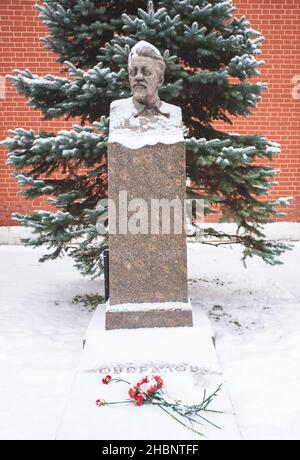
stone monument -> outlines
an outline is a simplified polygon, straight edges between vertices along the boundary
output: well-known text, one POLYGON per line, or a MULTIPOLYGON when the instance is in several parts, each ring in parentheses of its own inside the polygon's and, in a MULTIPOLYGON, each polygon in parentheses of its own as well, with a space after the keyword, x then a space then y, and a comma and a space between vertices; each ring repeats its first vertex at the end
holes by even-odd
POLYGON ((109 266, 110 296, 106 311, 106 329, 181 326, 193 326, 192 311, 188 298, 187 279, 187 257, 184 203, 186 191, 185 150, 183 134, 181 108, 159 100, 158 91, 164 80, 165 64, 159 50, 149 43, 142 40, 132 48, 128 61, 129 81, 133 97, 114 101, 111 105, 110 114, 110 129, 108 145, 109 201, 109 266))
MULTIPOLYGON (((197 404, 204 389, 211 393, 224 381, 213 345, 210 324, 204 312, 198 312, 194 327, 187 289, 186 234, 179 228, 177 220, 186 223, 178 208, 169 218, 171 231, 167 231, 166 216, 162 215, 153 223, 151 201, 182 204, 185 198, 185 152, 180 108, 160 101, 157 92, 162 83, 165 66, 159 51, 148 43, 140 42, 132 50, 129 60, 130 82, 133 98, 113 102, 111 107, 110 133, 108 150, 109 160, 109 219, 110 297, 106 311, 99 304, 86 333, 83 354, 56 437, 58 439, 115 440, 130 440, 199 439, 199 435, 176 422, 162 411, 134 409, 130 403, 117 405, 111 410, 99 409, 94 402, 100 395, 119 402, 123 397, 123 384, 99 388, 99 374, 103 377, 108 373, 129 382, 136 382, 147 374, 159 373, 168 389, 180 400, 197 404), (168 326, 193 326, 189 327, 172 327, 168 326)), ((222 427, 221 431, 208 424, 201 430, 207 439, 240 439, 238 424, 224 385, 218 396, 218 405, 214 408, 223 412, 210 414, 210 422, 222 427)))

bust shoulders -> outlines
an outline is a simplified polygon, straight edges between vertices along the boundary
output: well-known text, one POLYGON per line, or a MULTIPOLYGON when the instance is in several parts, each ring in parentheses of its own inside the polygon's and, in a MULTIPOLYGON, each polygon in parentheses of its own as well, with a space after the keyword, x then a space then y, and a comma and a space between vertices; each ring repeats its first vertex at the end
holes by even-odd
POLYGON ((180 114, 181 117, 182 113, 181 107, 175 105, 162 101, 161 100, 162 104, 161 107, 162 111, 166 111, 167 112, 180 114))
MULTIPOLYGON (((129 98, 119 99, 112 102, 110 106, 110 110, 115 112, 117 110, 125 110, 124 115, 129 111, 134 111, 134 106, 132 97, 129 98)), ((164 112, 168 112, 174 114, 174 113, 179 114, 181 115, 182 113, 181 107, 162 101, 161 102, 161 110, 164 112)))
POLYGON ((183 141, 182 113, 180 107, 162 101, 159 109, 162 113, 156 113, 150 116, 137 116, 137 111, 132 98, 115 100, 111 103, 110 110, 110 127, 109 142, 117 142, 131 148, 139 148, 145 145, 153 145, 157 143, 161 143, 170 144, 183 141))
POLYGON ((126 105, 129 103, 125 101, 128 101, 133 98, 127 98, 125 99, 121 99, 115 100, 111 102, 110 107, 111 110, 117 107, 121 107, 126 105))

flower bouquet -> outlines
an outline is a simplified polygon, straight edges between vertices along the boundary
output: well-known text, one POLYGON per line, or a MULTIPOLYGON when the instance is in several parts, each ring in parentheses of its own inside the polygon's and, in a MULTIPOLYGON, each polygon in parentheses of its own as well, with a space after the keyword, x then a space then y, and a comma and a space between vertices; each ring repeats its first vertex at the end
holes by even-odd
POLYGON ((128 394, 129 398, 122 401, 118 401, 108 402, 102 399, 97 399, 96 404, 98 407, 115 404, 134 404, 140 406, 147 404, 151 404, 156 406, 184 426, 201 436, 204 436, 196 427, 201 423, 205 422, 219 429, 221 429, 205 417, 206 413, 222 413, 222 412, 209 409, 208 407, 212 401, 217 395, 220 390, 222 385, 219 386, 214 392, 209 395, 206 394, 206 390, 204 390, 202 401, 198 404, 190 405, 183 404, 182 401, 170 398, 163 389, 164 385, 163 379, 159 375, 147 376, 144 377, 134 385, 123 379, 112 378, 109 374, 102 379, 102 383, 107 385, 113 382, 121 382, 129 385, 129 389, 128 394))

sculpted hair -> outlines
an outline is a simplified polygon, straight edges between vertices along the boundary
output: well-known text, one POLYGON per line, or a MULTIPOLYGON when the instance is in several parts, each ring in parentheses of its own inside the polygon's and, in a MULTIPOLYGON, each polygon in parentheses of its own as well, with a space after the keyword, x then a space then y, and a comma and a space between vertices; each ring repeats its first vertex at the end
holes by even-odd
POLYGON ((137 55, 143 57, 148 57, 154 59, 157 64, 160 74, 160 76, 164 77, 164 74, 166 69, 166 65, 161 55, 157 53, 154 49, 149 46, 145 46, 138 48, 134 51, 134 53, 130 52, 128 60, 128 64, 129 66, 133 58, 137 55))

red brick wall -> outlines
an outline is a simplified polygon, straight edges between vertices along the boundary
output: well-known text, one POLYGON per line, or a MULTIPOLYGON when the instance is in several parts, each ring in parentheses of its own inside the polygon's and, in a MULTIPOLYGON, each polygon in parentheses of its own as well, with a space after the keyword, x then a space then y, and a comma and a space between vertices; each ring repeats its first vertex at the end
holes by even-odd
POLYGON ((282 150, 280 155, 274 158, 272 165, 282 171, 275 179, 280 185, 273 189, 271 198, 281 196, 293 196, 294 200, 288 209, 288 216, 280 220, 293 221, 300 221, 300 154, 299 150, 300 142, 300 85, 298 91, 292 81, 298 75, 298 82, 300 83, 300 0, 235 0, 238 15, 245 15, 251 22, 251 27, 261 32, 265 38, 261 57, 266 63, 261 69, 261 76, 258 81, 268 82, 268 90, 263 93, 262 100, 257 107, 253 116, 235 120, 233 127, 217 125, 230 132, 238 132, 242 134, 251 133, 260 133, 272 140, 281 144, 282 150), (299 94, 299 99, 293 98, 292 92, 299 94))
MULTIPOLYGON (((273 196, 294 196, 294 202, 289 208, 288 216, 283 220, 300 221, 300 163, 298 149, 300 138, 300 87, 299 92, 299 99, 292 99, 292 79, 298 74, 300 79, 300 34, 299 30, 300 18, 300 0, 236 0, 237 14, 246 16, 251 22, 253 28, 261 31, 266 38, 263 48, 262 58, 266 61, 260 80, 269 82, 269 87, 253 116, 235 121, 234 126, 224 128, 230 132, 251 133, 261 133, 282 144, 282 152, 272 164, 282 170, 278 178, 280 185, 274 189, 273 196)), ((46 31, 39 21, 34 6, 37 0, 0 0, 0 77, 17 68, 21 69, 28 68, 34 73, 43 74, 50 73, 59 75, 60 66, 55 62, 55 56, 44 48, 38 38, 45 35, 46 31)), ((0 120, 0 139, 6 138, 8 130, 17 127, 48 130, 52 131, 70 126, 71 123, 60 121, 41 121, 41 114, 28 107, 26 99, 17 95, 10 82, 6 81, 6 97, 0 100, 1 109, 0 120)), ((17 225, 9 218, 12 212, 27 212, 37 209, 44 209, 49 204, 44 200, 26 200, 18 194, 18 187, 6 163, 6 150, 0 149, 0 225, 17 225)))

